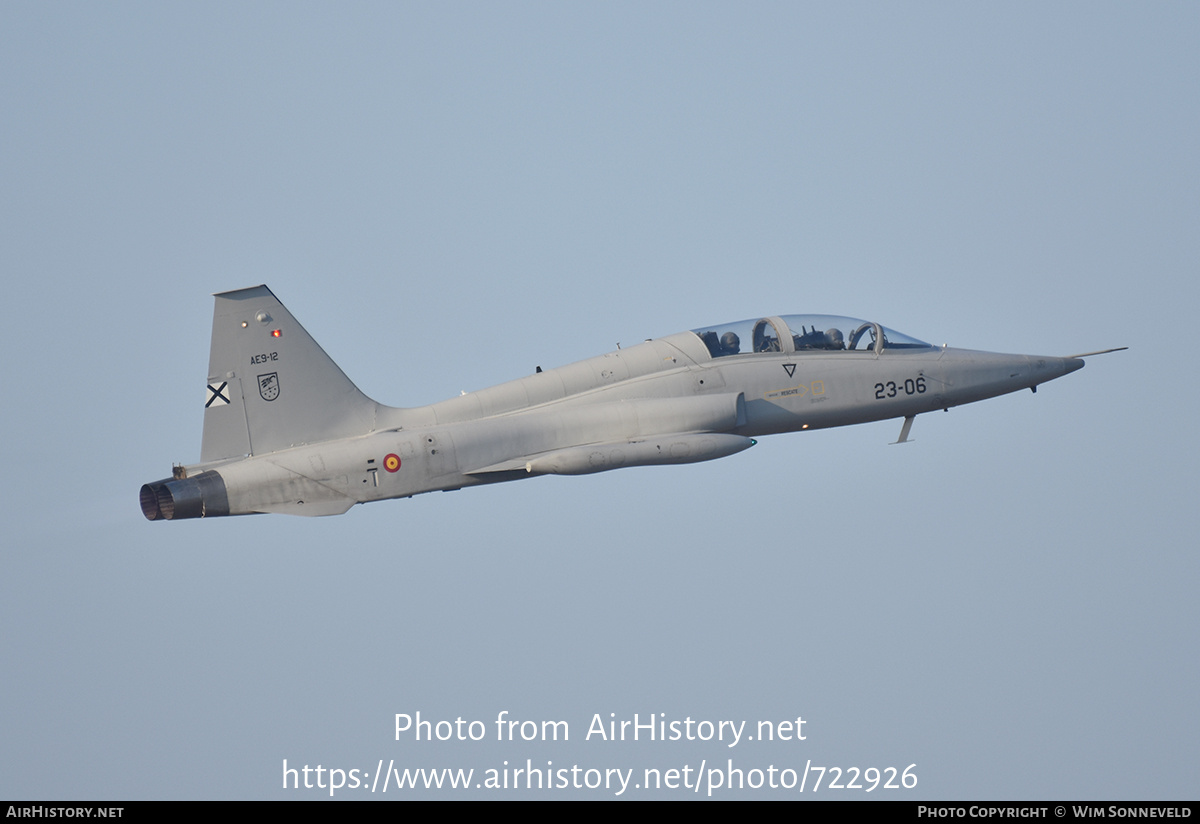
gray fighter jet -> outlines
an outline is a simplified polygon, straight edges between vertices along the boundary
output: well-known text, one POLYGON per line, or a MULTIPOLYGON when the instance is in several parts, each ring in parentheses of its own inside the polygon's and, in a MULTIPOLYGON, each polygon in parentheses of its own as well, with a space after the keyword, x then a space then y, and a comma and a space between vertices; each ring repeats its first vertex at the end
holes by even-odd
POLYGON ((420 408, 385 407, 362 394, 265 285, 216 294, 200 464, 174 467, 173 477, 142 485, 139 502, 147 520, 169 520, 269 512, 302 515, 339 515, 355 504, 549 474, 580 475, 624 467, 700 462, 732 455, 753 446, 760 436, 902 417, 901 442, 907 441, 914 416, 1037 386, 1083 367, 1086 354, 1064 357, 1010 355, 933 346, 871 322, 826 315, 773 316, 682 332, 596 357, 420 408))

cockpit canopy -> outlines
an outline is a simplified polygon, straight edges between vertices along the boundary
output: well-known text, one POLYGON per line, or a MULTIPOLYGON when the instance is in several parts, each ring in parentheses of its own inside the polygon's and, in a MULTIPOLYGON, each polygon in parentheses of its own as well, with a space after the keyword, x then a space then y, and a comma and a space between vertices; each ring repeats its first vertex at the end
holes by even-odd
POLYGON ((852 351, 881 353, 888 351, 934 348, 929 344, 869 321, 830 315, 786 315, 761 318, 692 330, 704 342, 713 358, 744 354, 778 352, 843 352, 852 351))

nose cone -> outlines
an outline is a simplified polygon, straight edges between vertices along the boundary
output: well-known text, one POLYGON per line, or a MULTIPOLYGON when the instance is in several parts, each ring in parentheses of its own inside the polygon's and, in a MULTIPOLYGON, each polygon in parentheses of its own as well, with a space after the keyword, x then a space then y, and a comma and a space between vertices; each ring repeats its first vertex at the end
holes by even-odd
POLYGON ((1039 383, 1055 379, 1079 370, 1086 364, 1082 358, 1066 357, 1031 357, 1030 360, 1039 383))
POLYGON ((1024 355, 945 349, 939 360, 944 382, 942 390, 936 397, 939 406, 946 407, 981 400, 1024 389, 1035 389, 1038 385, 1054 380, 1081 368, 1085 364, 1081 358, 1032 355, 1024 355))
POLYGON ((1072 357, 1046 357, 1030 356, 1029 360, 1032 371, 1032 376, 1031 388, 1035 388, 1039 384, 1053 380, 1081 369, 1085 364, 1084 359, 1072 357))

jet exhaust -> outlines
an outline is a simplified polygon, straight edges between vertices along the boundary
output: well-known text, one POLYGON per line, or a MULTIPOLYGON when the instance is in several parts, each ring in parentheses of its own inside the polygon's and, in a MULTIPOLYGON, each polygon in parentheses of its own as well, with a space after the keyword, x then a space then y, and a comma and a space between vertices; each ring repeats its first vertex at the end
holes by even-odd
POLYGON ((230 512, 227 492, 223 478, 215 471, 205 471, 193 477, 179 479, 169 478, 142 485, 140 492, 140 502, 143 514, 149 520, 173 520, 208 517, 227 516, 230 512))

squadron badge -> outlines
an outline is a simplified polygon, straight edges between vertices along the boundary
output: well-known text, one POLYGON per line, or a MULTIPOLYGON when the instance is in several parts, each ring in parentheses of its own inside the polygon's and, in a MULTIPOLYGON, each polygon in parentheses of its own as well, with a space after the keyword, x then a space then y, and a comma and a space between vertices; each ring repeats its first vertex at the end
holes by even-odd
POLYGON ((257 377, 260 396, 266 401, 273 401, 278 398, 280 391, 279 379, 276 372, 265 374, 257 377))

